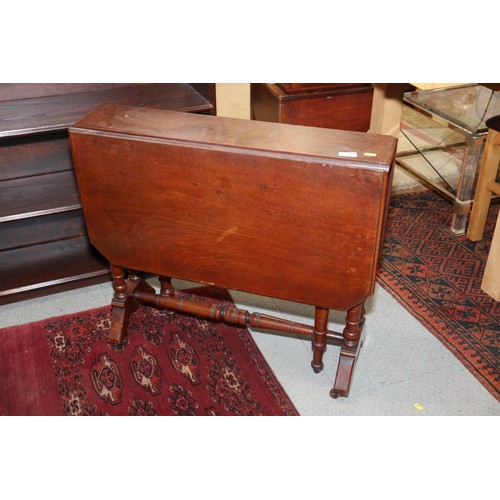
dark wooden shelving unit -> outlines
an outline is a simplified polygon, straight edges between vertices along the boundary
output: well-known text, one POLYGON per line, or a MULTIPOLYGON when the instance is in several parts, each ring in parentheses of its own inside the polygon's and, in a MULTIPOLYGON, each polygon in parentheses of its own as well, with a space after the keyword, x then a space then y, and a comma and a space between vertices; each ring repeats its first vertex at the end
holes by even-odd
POLYGON ((105 102, 209 114, 215 114, 215 84, 0 84, 0 304, 7 303, 110 280, 108 264, 91 245, 87 237, 72 161, 67 131, 70 125, 100 103, 105 102))

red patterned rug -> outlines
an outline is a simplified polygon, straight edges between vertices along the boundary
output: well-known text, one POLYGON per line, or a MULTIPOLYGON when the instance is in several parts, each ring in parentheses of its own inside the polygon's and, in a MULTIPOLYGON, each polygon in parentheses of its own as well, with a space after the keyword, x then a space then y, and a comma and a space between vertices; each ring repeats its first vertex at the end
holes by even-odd
MULTIPOLYGON (((297 411, 270 369, 247 330, 179 314, 172 314, 141 305, 130 320, 128 339, 119 347, 106 342, 109 325, 109 306, 84 312, 0 330, 2 341, 0 351, 0 415, 270 415, 298 415, 297 411)), ((228 293, 219 289, 203 287, 196 290, 196 296, 231 303, 228 293)))
POLYGON ((429 190, 396 195, 391 200, 384 248, 377 280, 389 292, 414 316, 433 333, 496 398, 500 400, 500 304, 483 292, 480 287, 489 248, 498 212, 498 205, 490 210, 484 237, 481 241, 471 242, 464 236, 456 236, 449 230, 452 212, 451 205, 429 190))

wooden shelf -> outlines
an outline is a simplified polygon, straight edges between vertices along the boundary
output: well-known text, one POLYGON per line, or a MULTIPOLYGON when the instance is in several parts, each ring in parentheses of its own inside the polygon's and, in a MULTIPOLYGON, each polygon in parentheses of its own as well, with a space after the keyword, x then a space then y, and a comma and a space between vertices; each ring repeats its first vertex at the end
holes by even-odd
POLYGON ((21 219, 2 223, 0 229, 0 252, 25 247, 87 235, 86 228, 81 210, 76 210, 47 215, 42 217, 35 217, 27 219, 21 219))
POLYGON ((60 172, 5 181, 0 182, 0 223, 10 221, 57 213, 81 208, 80 200, 74 172, 70 171, 60 172))
POLYGON ((46 293, 68 288, 74 288, 77 281, 82 287, 82 280, 97 282, 108 280, 109 272, 107 263, 91 248, 87 238, 80 237, 11 250, 2 252, 2 259, 0 263, 0 282, 2 286, 0 293, 0 304, 12 301, 17 294, 24 294, 50 288, 46 293), (13 268, 17 272, 12 272, 13 268))
POLYGON ((104 102, 199 113, 215 114, 215 84, 136 84, 112 83, 108 84, 0 84, 0 304, 11 302, 110 280, 108 264, 88 241, 72 160, 67 128, 96 106, 104 102))
POLYGON ((57 133, 36 135, 35 137, 29 136, 17 138, 12 138, 8 141, 0 141, 0 181, 45 174, 69 170, 72 170, 72 160, 67 131, 57 133))
POLYGON ((100 103, 109 102, 116 104, 124 104, 182 111, 211 111, 213 105, 187 84, 139 84, 91 92, 85 92, 0 102, 0 137, 8 137, 67 129, 74 122, 100 103))

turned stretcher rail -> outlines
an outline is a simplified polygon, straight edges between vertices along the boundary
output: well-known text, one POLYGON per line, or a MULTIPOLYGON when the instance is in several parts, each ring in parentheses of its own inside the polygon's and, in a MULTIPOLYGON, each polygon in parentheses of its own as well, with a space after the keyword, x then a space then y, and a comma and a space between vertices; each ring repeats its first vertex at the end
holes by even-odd
MULTIPOLYGON (((134 297, 138 302, 153 305, 159 308, 163 308, 224 322, 230 324, 252 327, 312 337, 315 334, 314 327, 300 323, 287 320, 263 314, 257 312, 251 313, 245 310, 221 304, 193 300, 183 297, 168 296, 138 291, 134 293, 134 297)), ((326 339, 341 343, 343 340, 343 334, 331 331, 326 331, 326 339)))

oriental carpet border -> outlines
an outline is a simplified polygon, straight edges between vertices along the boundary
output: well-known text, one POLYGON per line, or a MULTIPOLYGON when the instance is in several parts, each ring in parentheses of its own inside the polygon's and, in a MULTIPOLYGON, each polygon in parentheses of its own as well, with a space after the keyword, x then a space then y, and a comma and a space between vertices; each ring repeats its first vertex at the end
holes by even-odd
POLYGON ((483 239, 474 243, 463 236, 457 236, 450 231, 452 206, 432 191, 419 191, 393 195, 390 203, 385 238, 377 278, 379 284, 451 351, 494 397, 500 400, 500 304, 483 292, 480 287, 490 244, 498 212, 498 205, 490 209, 483 239))

